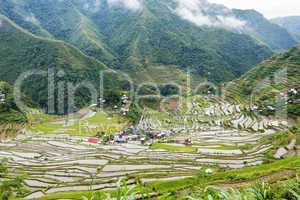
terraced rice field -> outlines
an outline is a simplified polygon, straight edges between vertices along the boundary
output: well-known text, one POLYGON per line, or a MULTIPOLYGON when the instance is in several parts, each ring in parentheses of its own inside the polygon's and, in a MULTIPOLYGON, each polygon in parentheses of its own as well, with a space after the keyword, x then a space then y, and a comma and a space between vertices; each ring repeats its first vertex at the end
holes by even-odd
POLYGON ((136 142, 131 142, 126 144, 106 145, 94 144, 85 142, 86 138, 79 136, 27 133, 26 136, 5 144, 0 145, 0 158, 9 158, 9 169, 12 176, 25 174, 28 192, 27 199, 35 198, 54 193, 66 191, 75 191, 98 190, 115 188, 119 178, 126 177, 129 184, 134 184, 138 176, 142 182, 148 182, 162 180, 175 180, 192 176, 197 174, 200 169, 209 165, 218 165, 223 167, 238 168, 261 164, 263 161, 263 154, 272 146, 268 145, 260 145, 248 151, 243 151, 238 147, 248 144, 254 144, 264 135, 260 133, 255 134, 234 129, 224 129, 220 127, 208 127, 205 131, 181 132, 170 138, 176 142, 167 144, 169 146, 173 146, 175 150, 154 148, 148 146, 144 146, 136 142), (179 148, 176 151, 176 147, 185 147, 179 142, 188 138, 192 139, 191 146, 197 151, 189 151, 184 148, 179 148))
MULTIPOLYGON (((164 137, 148 141, 152 145, 143 145, 139 142, 131 141, 124 144, 116 144, 102 145, 87 142, 87 134, 70 134, 66 127, 74 129, 79 120, 87 121, 89 126, 94 125, 100 126, 104 124, 108 125, 111 121, 117 124, 120 119, 101 113, 87 112, 79 117, 67 120, 59 119, 43 122, 15 140, 0 145, 0 158, 9 158, 9 164, 10 178, 19 175, 24 175, 28 193, 26 198, 31 199, 66 191, 82 191, 114 189, 120 178, 125 178, 128 184, 135 185, 137 180, 145 182, 176 180, 194 176, 202 169, 218 167, 233 168, 239 168, 263 164, 264 154, 273 147, 269 144, 261 144, 260 139, 265 136, 274 133, 276 129, 282 129, 286 126, 283 122, 257 117, 252 117, 244 113, 239 105, 232 105, 222 102, 216 102, 203 109, 197 102, 193 101, 188 105, 189 109, 188 113, 183 109, 173 113, 152 113, 145 111, 139 123, 136 127, 141 130, 153 130, 159 133, 164 133, 164 137), (53 125, 52 131, 46 131, 49 124, 53 125), (186 141, 190 141, 190 145, 186 146, 186 141), (243 148, 247 146, 252 148, 243 148)), ((116 128, 121 129, 124 124, 124 120, 122 126, 116 128)))

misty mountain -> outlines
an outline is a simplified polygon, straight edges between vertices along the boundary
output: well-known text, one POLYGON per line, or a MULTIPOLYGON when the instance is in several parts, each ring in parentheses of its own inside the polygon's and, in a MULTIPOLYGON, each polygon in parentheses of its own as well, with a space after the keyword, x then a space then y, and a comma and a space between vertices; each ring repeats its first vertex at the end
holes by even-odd
POLYGON ((250 35, 269 47, 274 50, 285 50, 294 47, 297 43, 296 41, 288 31, 280 26, 277 25, 273 23, 266 19, 263 15, 258 12, 254 10, 242 10, 234 9, 233 11, 236 17, 241 20, 245 22, 245 24, 242 30, 241 31, 246 34, 250 35))
POLYGON ((231 80, 249 70, 251 66, 258 63, 271 55, 271 51, 253 37, 242 33, 245 22, 238 19, 233 11, 221 5, 211 4, 203 0, 199 1, 193 0, 188 4, 181 0, 147 0, 143 1, 103 0, 22 0, 16 1, 0 0, 0 12, 24 29, 35 35, 52 39, 62 40, 75 46, 86 54, 95 58, 112 68, 123 70, 137 78, 144 77, 151 80, 148 74, 155 74, 154 72, 160 65, 160 74, 164 74, 164 81, 169 81, 169 70, 171 65, 180 74, 184 74, 185 70, 190 69, 193 73, 212 81, 219 82, 231 80))
POLYGON ((292 34, 293 34, 296 39, 300 41, 300 16, 291 16, 287 17, 283 17, 275 18, 271 20, 272 22, 277 24, 286 29, 292 34))

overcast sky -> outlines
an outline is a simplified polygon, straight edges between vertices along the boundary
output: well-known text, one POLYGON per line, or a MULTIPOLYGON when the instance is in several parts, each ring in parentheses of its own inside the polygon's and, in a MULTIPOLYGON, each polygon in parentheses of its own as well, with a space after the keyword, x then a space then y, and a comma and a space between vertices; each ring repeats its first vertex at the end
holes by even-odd
POLYGON ((289 16, 296 15, 300 16, 300 0, 209 0, 210 2, 223 4, 228 7, 230 8, 249 9, 254 9, 260 12, 266 16, 264 17, 271 18, 285 16, 289 16))

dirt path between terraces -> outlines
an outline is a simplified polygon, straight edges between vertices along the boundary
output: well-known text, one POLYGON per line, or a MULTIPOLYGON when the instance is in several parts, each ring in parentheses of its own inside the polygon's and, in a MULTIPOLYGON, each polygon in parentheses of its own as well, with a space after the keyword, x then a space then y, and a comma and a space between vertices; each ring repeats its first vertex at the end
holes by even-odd
POLYGON ((296 175, 296 171, 292 170, 284 170, 277 172, 264 176, 252 181, 248 181, 232 183, 218 184, 215 186, 226 189, 233 188, 240 188, 252 186, 258 182, 266 182, 271 183, 293 177, 296 175))

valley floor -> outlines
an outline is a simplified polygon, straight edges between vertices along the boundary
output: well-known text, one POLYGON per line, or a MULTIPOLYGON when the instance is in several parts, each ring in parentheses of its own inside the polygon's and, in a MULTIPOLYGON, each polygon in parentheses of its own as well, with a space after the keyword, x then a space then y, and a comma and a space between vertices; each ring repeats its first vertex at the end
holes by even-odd
POLYGON ((213 118, 212 122, 201 123, 202 117, 193 118, 185 117, 186 124, 175 127, 171 123, 177 123, 175 118, 168 122, 168 126, 173 126, 171 130, 163 125, 165 118, 161 116, 154 118, 150 114, 145 112, 138 127, 153 126, 161 126, 160 133, 165 136, 151 139, 145 144, 138 140, 130 140, 125 143, 115 143, 101 144, 89 142, 87 136, 92 136, 94 132, 88 132, 81 134, 68 133, 72 128, 76 133, 79 121, 84 120, 90 131, 104 124, 120 124, 113 127, 116 131, 127 124, 119 118, 102 113, 88 111, 78 116, 68 120, 60 117, 52 117, 32 126, 22 135, 13 140, 0 143, 0 159, 8 158, 9 172, 5 179, 11 179, 17 176, 25 177, 24 199, 80 199, 84 196, 89 196, 95 191, 114 193, 116 187, 118 187, 119 180, 125 180, 128 187, 144 188, 150 195, 157 195, 164 199, 163 193, 172 194, 178 197, 190 192, 198 187, 204 187, 212 185, 224 188, 236 188, 249 186, 254 184, 258 181, 271 182, 276 182, 283 179, 294 178, 299 172, 300 163, 299 156, 299 148, 296 143, 289 142, 290 148, 285 157, 292 157, 277 161, 273 157, 277 146, 265 138, 271 137, 275 132, 271 127, 272 122, 267 122, 260 127, 265 131, 244 129, 235 127, 235 123, 231 122, 232 126, 223 127, 224 123, 217 118, 229 118, 233 121, 242 118, 237 126, 241 127, 244 121, 253 126, 261 126, 252 118, 242 115, 238 108, 232 109, 225 112, 221 107, 207 108, 206 118, 213 118))

